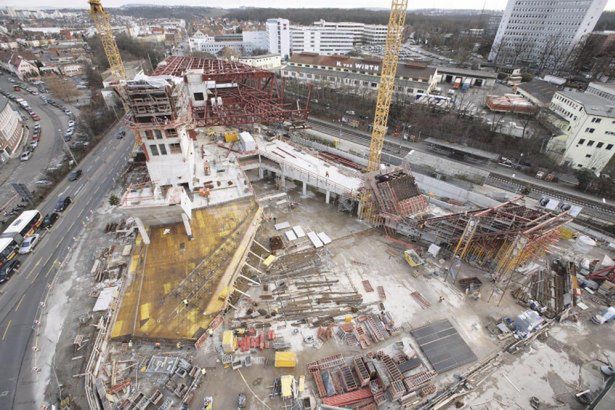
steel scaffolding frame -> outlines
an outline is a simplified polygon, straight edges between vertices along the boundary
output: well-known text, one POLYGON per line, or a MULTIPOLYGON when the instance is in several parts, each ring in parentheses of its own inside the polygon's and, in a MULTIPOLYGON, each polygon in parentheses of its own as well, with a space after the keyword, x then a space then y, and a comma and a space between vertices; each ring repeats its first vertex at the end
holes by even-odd
POLYGON ((515 269, 542 256, 547 250, 549 246, 558 241, 560 233, 559 228, 572 219, 567 212, 556 214, 543 210, 530 208, 521 203, 520 197, 491 208, 427 219, 421 222, 420 228, 430 230, 440 245, 448 245, 454 256, 491 272, 492 277, 497 284, 504 284, 504 293, 513 280, 515 269))
POLYGON ((191 107, 193 125, 200 127, 221 125, 232 126, 255 123, 269 124, 283 121, 300 122, 306 121, 309 111, 311 96, 311 86, 304 106, 300 108, 299 101, 294 104, 284 102, 284 82, 280 84, 273 72, 262 70, 237 62, 190 57, 171 56, 158 66, 152 75, 182 77, 190 70, 198 70, 202 72, 202 80, 228 85, 224 87, 213 87, 204 107, 191 107), (211 105, 210 98, 222 98, 222 105, 211 105))

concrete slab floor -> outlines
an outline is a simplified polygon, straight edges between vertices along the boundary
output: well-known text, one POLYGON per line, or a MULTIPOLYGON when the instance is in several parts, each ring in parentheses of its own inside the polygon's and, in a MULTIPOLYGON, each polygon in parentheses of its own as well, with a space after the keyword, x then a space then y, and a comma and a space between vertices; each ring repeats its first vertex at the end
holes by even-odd
MULTIPOLYGON (((387 297, 381 303, 403 329, 402 334, 363 350, 332 339, 316 349, 303 343, 302 335, 313 335, 315 331, 304 326, 296 327, 280 320, 273 325, 277 334, 283 334, 297 353, 298 366, 289 370, 273 368, 273 350, 267 350, 251 355, 266 359, 265 365, 256 364, 238 371, 222 368, 216 349, 220 344, 219 332, 209 339, 207 347, 196 352, 189 344, 178 350, 173 344, 154 350, 153 343, 137 342, 132 349, 123 352, 118 342, 110 344, 116 358, 131 357, 138 359, 140 369, 153 354, 166 354, 192 358, 194 364, 207 368, 207 373, 189 408, 201 409, 204 396, 214 396, 214 408, 235 409, 237 393, 246 393, 250 409, 283 408, 283 402, 277 397, 269 397, 274 378, 287 374, 306 375, 307 388, 314 391, 313 383, 306 371, 306 363, 340 352, 346 357, 390 347, 395 341, 409 336, 408 330, 442 318, 449 319, 480 361, 504 345, 485 329, 493 317, 514 316, 524 310, 507 294, 498 307, 499 293, 488 303, 492 288, 484 272, 465 265, 461 269, 460 277, 477 276, 483 281, 480 300, 472 300, 457 288, 432 272, 445 271, 449 263, 427 258, 428 265, 413 269, 400 257, 405 245, 384 235, 351 215, 338 212, 336 204, 325 204, 324 194, 310 191, 302 198, 301 187, 287 181, 287 196, 265 203, 265 218, 257 237, 263 241, 273 234, 285 235, 273 228, 275 216, 277 223, 287 221, 291 226, 301 225, 305 231, 326 232, 333 241, 324 248, 332 262, 327 277, 338 279, 361 294, 365 303, 380 302, 375 288, 382 285, 387 297), (430 304, 423 308, 411 295, 412 291, 420 293, 430 304), (366 292, 362 283, 367 279, 375 291, 366 292)), ((577 322, 558 325, 552 329, 546 341, 534 341, 528 351, 516 356, 507 356, 502 366, 473 393, 464 400, 467 408, 529 408, 529 397, 535 395, 546 403, 562 405, 557 400, 566 395, 565 406, 574 407, 568 396, 579 386, 594 389, 601 383, 596 369, 605 352, 613 357, 612 326, 595 326, 588 322, 590 313, 589 309, 577 322)), ((155 387, 161 387, 165 380, 138 372, 139 390, 147 394, 155 387)), ((280 193, 273 181, 259 181, 252 184, 257 198, 280 193)), ((64 354, 55 359, 57 363, 69 362, 73 354, 71 346, 74 330, 62 335, 64 354)), ((442 386, 451 381, 455 373, 462 373, 470 364, 438 376, 436 384, 442 386)), ((76 370, 69 365, 59 371, 60 379, 69 379, 76 370)), ((72 307, 69 318, 73 330, 78 314, 72 307)), ((247 292, 251 295, 257 295, 261 288, 253 287, 247 292)), ((82 379, 72 381, 75 389, 82 385, 82 379)), ((390 404, 382 408, 396 408, 396 404, 390 404)))

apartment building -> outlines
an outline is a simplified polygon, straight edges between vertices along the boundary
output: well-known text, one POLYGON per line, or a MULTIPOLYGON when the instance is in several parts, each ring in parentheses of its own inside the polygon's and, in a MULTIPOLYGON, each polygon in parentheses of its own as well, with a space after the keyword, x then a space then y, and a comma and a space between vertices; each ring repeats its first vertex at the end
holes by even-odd
MULTIPOLYGON (((286 66, 280 70, 282 77, 294 79, 301 82, 309 82, 320 83, 332 88, 346 88, 345 92, 351 92, 368 95, 375 94, 380 79, 381 59, 369 59, 355 58, 337 55, 331 56, 319 55, 315 53, 295 53, 291 58, 286 66)), ((437 85, 440 79, 437 69, 421 63, 411 63, 407 62, 398 64, 395 92, 397 96, 410 99, 415 99, 417 95, 430 93, 437 85)))
POLYGON ((0 96, 0 161, 4 162, 15 155, 22 140, 23 134, 23 127, 21 118, 18 112, 12 107, 7 98, 0 96))
POLYGON ((600 173, 612 158, 615 153, 615 84, 590 83, 585 92, 575 91, 558 91, 554 95, 549 108, 556 114, 557 118, 554 122, 563 132, 562 136, 554 138, 550 143, 548 149, 552 153, 560 154, 559 161, 579 170, 583 168, 600 173))
POLYGON ((509 0, 503 15, 488 59, 502 65, 517 65, 523 63, 541 69, 554 69, 565 64, 566 58, 583 36, 592 32, 608 0, 509 0))

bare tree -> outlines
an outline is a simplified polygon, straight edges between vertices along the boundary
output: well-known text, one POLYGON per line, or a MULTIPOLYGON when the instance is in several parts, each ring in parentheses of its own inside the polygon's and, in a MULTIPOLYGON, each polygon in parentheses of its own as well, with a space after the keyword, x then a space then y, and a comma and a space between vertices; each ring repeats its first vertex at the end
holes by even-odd
POLYGON ((71 81, 65 78, 57 76, 51 76, 47 77, 45 81, 48 89, 55 98, 60 99, 64 101, 72 101, 81 95, 80 91, 77 89, 75 84, 71 81))

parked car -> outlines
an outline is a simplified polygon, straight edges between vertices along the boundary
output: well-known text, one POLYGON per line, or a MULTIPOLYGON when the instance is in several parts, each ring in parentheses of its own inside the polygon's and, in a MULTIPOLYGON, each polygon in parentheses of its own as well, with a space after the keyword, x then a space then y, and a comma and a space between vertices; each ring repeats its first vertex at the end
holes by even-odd
POLYGON ((38 145, 38 140, 34 140, 33 138, 33 141, 29 144, 30 148, 34 150, 38 145))
POLYGON ((74 127, 75 123, 73 120, 70 120, 68 123, 68 127, 70 128, 74 127))
POLYGON ((3 265, 0 269, 0 283, 7 281, 14 272, 19 269, 21 263, 20 261, 16 259, 12 259, 3 265))
POLYGON ((80 178, 82 174, 82 170, 78 169, 71 172, 70 173, 68 177, 68 180, 71 181, 75 181, 80 178))
POLYGON ((23 241, 19 250, 19 254, 25 254, 29 253, 34 249, 37 244, 40 237, 40 234, 35 234, 29 237, 28 237, 23 241))
POLYGON ((31 158, 32 152, 28 150, 26 151, 25 151, 21 154, 20 159, 22 161, 27 161, 31 158))
POLYGON ((42 225, 43 228, 49 228, 53 226, 58 219, 60 215, 56 212, 52 212, 48 214, 47 214, 44 219, 42 225))
POLYGON ((118 139, 122 139, 125 135, 126 134, 125 130, 123 130, 119 131, 116 135, 117 140, 118 139))
POLYGON ((54 211, 57 212, 63 212, 68 206, 72 201, 69 195, 64 197, 60 197, 57 202, 54 211))

